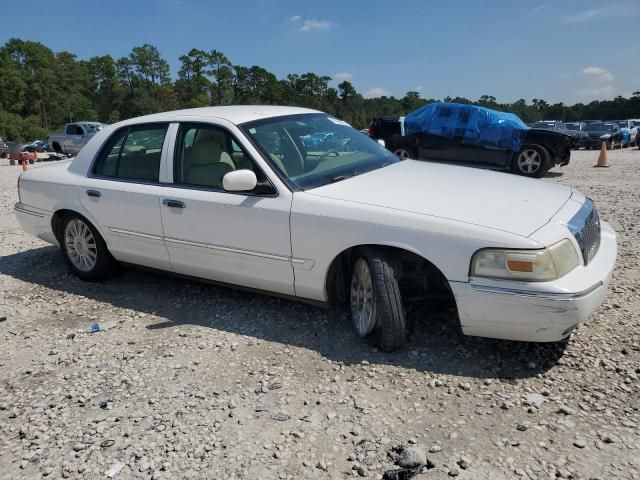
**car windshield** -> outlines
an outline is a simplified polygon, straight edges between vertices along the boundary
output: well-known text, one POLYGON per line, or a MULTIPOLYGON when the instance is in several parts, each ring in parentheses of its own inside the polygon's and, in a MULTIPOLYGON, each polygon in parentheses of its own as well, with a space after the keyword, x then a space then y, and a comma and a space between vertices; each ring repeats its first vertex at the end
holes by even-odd
POLYGON ((585 125, 583 130, 589 132, 609 132, 613 131, 613 125, 611 124, 597 123, 594 123, 585 125))
POLYGON ((83 123, 82 125, 88 133, 95 133, 99 131, 103 128, 103 124, 93 123, 83 123))
POLYGON ((570 130, 580 130, 580 126, 581 125, 572 123, 569 123, 565 124, 566 128, 570 130))
POLYGON ((246 123, 241 126, 245 133, 252 138, 262 151, 265 158, 297 188, 304 190, 313 188, 367 172, 400 161, 397 157, 376 142, 351 127, 347 123, 324 114, 305 114, 263 119, 246 123))
POLYGON ((628 122, 626 121, 616 121, 617 124, 622 128, 627 128, 628 126, 628 122))

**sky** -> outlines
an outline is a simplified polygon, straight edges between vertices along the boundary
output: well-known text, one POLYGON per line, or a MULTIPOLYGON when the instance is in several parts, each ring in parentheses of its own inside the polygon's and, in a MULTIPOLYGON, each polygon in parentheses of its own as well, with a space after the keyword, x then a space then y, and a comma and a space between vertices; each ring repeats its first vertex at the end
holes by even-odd
POLYGON ((333 77, 333 86, 346 79, 367 97, 390 95, 401 97, 409 90, 417 90, 425 98, 464 97, 475 100, 484 94, 495 96, 499 102, 538 98, 568 104, 608 99, 640 90, 640 0, 443 0, 365 1, 343 0, 302 1, 284 0, 85 0, 71 3, 31 0, 3 1, 0 44, 13 37, 42 42, 56 52, 66 50, 83 59, 106 54, 116 57, 127 56, 133 47, 148 43, 156 45, 176 76, 180 56, 193 48, 223 51, 235 65, 260 65, 282 78, 289 73, 312 72, 333 77))

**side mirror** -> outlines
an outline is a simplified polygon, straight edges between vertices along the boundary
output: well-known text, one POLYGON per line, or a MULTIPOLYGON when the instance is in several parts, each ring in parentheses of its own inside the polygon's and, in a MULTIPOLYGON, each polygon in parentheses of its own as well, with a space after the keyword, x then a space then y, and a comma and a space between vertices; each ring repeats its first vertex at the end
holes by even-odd
POLYGON ((380 145, 385 148, 386 148, 386 144, 384 140, 383 139, 379 139, 378 138, 377 143, 380 145))
POLYGON ((223 187, 225 191, 236 192, 252 191, 257 186, 257 178, 254 172, 250 170, 245 169, 243 170, 238 170, 229 172, 225 174, 222 180, 223 187))

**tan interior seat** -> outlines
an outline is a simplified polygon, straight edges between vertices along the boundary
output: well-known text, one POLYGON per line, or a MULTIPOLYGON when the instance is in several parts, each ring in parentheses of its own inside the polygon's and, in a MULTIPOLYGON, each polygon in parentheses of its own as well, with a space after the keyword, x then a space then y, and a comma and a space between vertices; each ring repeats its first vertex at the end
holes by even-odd
POLYGON ((199 130, 196 141, 188 153, 185 151, 185 158, 183 178, 184 183, 196 185, 208 186, 218 188, 222 188, 222 177, 229 172, 235 170, 235 166, 231 157, 227 152, 225 146, 225 136, 223 132, 215 130, 199 130))

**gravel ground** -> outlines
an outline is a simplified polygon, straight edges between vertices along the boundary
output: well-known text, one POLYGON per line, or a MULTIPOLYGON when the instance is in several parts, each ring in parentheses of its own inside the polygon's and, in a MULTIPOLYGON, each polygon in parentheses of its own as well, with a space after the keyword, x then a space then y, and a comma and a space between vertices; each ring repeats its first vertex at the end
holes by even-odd
POLYGON ((577 187, 597 202, 601 214, 619 234, 619 261, 610 293, 603 307, 576 331, 568 344, 532 344, 463 337, 446 315, 421 324, 406 350, 389 355, 378 351, 354 336, 347 316, 339 310, 330 310, 130 269, 104 284, 85 284, 67 272, 57 249, 21 232, 13 215, 19 166, 0 165, 0 338, 0 478, 104 478, 287 479, 363 477, 382 478, 384 472, 402 465, 425 464, 416 479, 589 478, 640 479, 640 343, 639 338, 640 150, 609 151, 610 169, 592 169, 598 152, 574 152, 570 166, 552 171, 545 180, 577 187), (113 328, 93 334, 87 332, 94 322, 114 322, 113 328))

